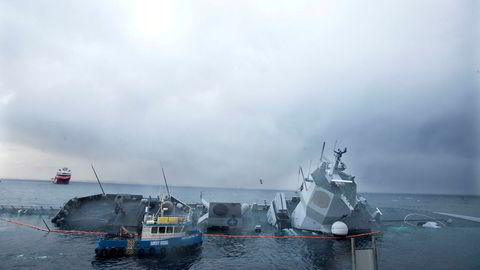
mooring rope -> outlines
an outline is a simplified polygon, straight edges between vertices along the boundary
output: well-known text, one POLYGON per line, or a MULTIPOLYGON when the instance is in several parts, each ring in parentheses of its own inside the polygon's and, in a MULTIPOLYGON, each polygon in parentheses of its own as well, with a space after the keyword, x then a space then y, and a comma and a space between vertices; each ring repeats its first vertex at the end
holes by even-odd
POLYGON ((420 216, 428 218, 443 225, 445 228, 446 226, 446 224, 435 218, 424 214, 418 213, 410 213, 405 216, 403 221, 404 221, 405 224, 415 227, 416 226, 418 226, 407 221, 407 218, 411 216, 420 216))
POLYGON ((89 231, 71 230, 49 230, 44 228, 29 224, 0 217, 0 221, 1 220, 5 222, 17 225, 31 228, 36 230, 61 234, 78 235, 91 235, 102 236, 106 234, 102 232, 89 231))
MULTIPOLYGON (((332 240, 338 240, 363 237, 375 235, 379 235, 383 234, 383 231, 373 231, 365 233, 344 236, 346 237, 332 236, 310 235, 287 235, 283 236, 267 235, 228 235, 222 234, 204 233, 203 235, 207 237, 235 238, 250 239, 254 238, 267 239, 309 239, 332 240)), ((9 223, 17 225, 22 226, 41 231, 61 234, 74 235, 88 235, 103 236, 107 233, 101 232, 90 231, 74 230, 49 230, 44 228, 29 224, 0 217, 0 220, 9 223)))
POLYGON ((330 236, 308 235, 287 235, 283 236, 267 235, 235 235, 213 234, 204 234, 204 236, 211 237, 234 238, 258 238, 283 239, 287 238, 294 239, 310 239, 333 240, 338 240, 363 237, 383 234, 383 231, 373 231, 371 232, 358 234, 348 235, 344 237, 338 236, 330 236))

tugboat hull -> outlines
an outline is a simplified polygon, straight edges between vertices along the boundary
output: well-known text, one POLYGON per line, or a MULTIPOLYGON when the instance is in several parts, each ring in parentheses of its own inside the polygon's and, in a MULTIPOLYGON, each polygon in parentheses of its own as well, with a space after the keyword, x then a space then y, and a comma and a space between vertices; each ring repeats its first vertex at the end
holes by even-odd
POLYGON ((110 257, 132 256, 135 255, 141 257, 147 256, 158 257, 163 257, 170 253, 183 250, 199 248, 203 243, 203 234, 199 231, 195 231, 193 234, 181 237, 177 237, 160 240, 147 240, 125 239, 104 239, 98 240, 95 252, 97 257, 105 258, 110 257))

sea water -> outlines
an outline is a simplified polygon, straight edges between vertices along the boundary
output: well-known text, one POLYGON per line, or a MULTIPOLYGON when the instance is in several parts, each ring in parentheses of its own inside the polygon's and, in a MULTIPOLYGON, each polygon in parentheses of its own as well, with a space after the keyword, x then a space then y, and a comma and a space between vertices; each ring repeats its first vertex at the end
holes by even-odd
MULTIPOLYGON (((244 239, 232 239, 205 237, 203 247, 193 253, 164 259, 127 257, 104 260, 96 258, 94 253, 96 236, 79 236, 48 233, 0 221, 0 269, 18 268, 23 269, 270 269, 351 269, 350 242, 313 239, 264 239, 260 238, 244 239)), ((409 226, 399 222, 392 225, 378 227, 385 232, 383 236, 377 238, 377 247, 378 265, 380 269, 480 269, 480 252, 476 247, 480 245, 480 226, 464 227, 443 227, 439 229, 409 226)), ((31 181, 3 180, 0 184, 0 205, 49 206, 59 207, 72 198, 101 193, 97 183, 72 182, 68 185, 56 185, 43 181, 31 181)), ((363 194, 372 205, 379 207, 393 207, 442 212, 476 217, 480 217, 480 196, 419 195, 403 194, 368 194, 363 194)), ((199 202, 200 194, 209 201, 246 202, 262 204, 271 200, 277 190, 229 189, 192 187, 171 187, 170 192, 183 201, 190 203, 199 202)), ((107 193, 121 193, 140 194, 146 196, 157 196, 159 192, 165 192, 164 188, 157 186, 114 184, 103 184, 107 193)), ((1 217, 44 227, 42 219, 49 222, 50 216, 1 214, 1 217)), ((287 192, 287 197, 294 192, 287 192)))

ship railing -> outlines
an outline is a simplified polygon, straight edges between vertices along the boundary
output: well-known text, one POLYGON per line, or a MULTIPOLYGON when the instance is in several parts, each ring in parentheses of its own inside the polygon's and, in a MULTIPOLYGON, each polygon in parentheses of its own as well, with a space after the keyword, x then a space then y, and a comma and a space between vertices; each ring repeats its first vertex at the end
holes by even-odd
POLYGON ((41 215, 46 214, 54 214, 60 209, 58 206, 50 205, 9 205, 4 204, 0 205, 0 213, 7 213, 25 215, 33 215, 37 214, 41 215))

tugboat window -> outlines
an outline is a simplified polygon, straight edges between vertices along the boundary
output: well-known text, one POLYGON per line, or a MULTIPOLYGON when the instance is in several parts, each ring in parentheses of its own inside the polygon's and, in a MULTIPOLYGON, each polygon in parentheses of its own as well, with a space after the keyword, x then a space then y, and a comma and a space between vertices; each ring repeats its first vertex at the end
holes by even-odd
POLYGON ((158 231, 158 227, 152 227, 151 229, 151 233, 154 234, 156 234, 158 231))
POLYGON ((173 233, 173 227, 167 227, 167 233, 173 233))
POLYGON ((157 231, 161 234, 164 234, 165 232, 165 227, 159 227, 159 231, 157 231))

